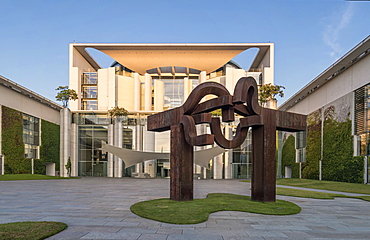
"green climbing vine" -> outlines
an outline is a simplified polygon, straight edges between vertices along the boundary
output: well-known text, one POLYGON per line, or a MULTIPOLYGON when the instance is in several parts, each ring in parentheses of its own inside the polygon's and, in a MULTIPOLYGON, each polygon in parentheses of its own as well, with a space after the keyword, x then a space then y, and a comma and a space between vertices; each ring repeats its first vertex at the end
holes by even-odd
POLYGON ((46 162, 51 162, 56 164, 56 171, 59 171, 60 167, 59 161, 60 151, 60 129, 59 125, 49 122, 45 120, 41 120, 41 137, 40 156, 40 160, 41 158, 44 162, 44 166, 46 162))
MULTIPOLYGON (((352 124, 350 119, 340 122, 335 119, 335 110, 334 106, 329 106, 324 112, 323 152, 322 167, 322 179, 325 180, 358 183, 363 183, 363 157, 353 157, 353 138, 351 132, 351 128, 352 124)), ((310 179, 319 179, 319 161, 321 158, 321 148, 322 110, 320 109, 308 115, 308 127, 306 153, 306 162, 302 164, 302 177, 310 179)), ((283 149, 283 166, 292 166, 292 177, 296 177, 299 172, 299 168, 294 166, 292 159, 294 150, 294 141, 289 140, 290 136, 285 143, 283 149)))
POLYGON ((285 166, 287 166, 291 167, 292 171, 292 178, 298 178, 299 176, 299 164, 296 163, 295 158, 295 137, 292 135, 290 135, 287 139, 283 147, 282 152, 282 167, 283 165, 282 171, 282 175, 285 175, 285 166))
POLYGON ((4 169, 6 174, 30 173, 30 162, 25 160, 24 157, 23 131, 22 120, 22 116, 21 112, 15 110, 4 106, 2 106, 2 152, 5 156, 4 169))

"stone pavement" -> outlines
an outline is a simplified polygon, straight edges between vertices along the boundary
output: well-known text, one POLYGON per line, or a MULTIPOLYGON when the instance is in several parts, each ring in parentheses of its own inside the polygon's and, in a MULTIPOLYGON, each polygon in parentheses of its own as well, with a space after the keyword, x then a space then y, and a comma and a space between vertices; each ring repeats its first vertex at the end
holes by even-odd
MULTIPOLYGON (((107 239, 164 240, 216 240, 249 239, 364 239, 370 239, 370 202, 347 198, 337 198, 333 200, 323 200, 278 196, 279 199, 287 200, 298 204, 302 209, 301 213, 289 216, 272 216, 238 212, 220 212, 211 214, 208 221, 199 224, 189 225, 177 225, 162 223, 141 218, 130 212, 129 208, 134 203, 145 200, 169 197, 169 179, 140 179, 124 178, 120 179, 104 178, 84 178, 80 179, 25 181, 0 181, 0 223, 23 221, 60 221, 68 224, 68 229, 48 239, 107 239)), ((195 180, 194 185, 195 198, 203 198, 209 193, 223 192, 250 195, 250 184, 236 180, 195 180)))

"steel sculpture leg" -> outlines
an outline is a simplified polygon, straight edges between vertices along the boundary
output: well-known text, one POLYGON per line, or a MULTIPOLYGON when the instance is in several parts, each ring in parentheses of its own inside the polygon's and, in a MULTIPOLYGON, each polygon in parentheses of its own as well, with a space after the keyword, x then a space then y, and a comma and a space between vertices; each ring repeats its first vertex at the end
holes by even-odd
POLYGON ((186 142, 184 135, 184 130, 182 124, 171 126, 171 142, 170 165, 170 199, 177 201, 186 201, 193 200, 193 147, 186 142))
POLYGON ((276 127, 272 125, 265 125, 261 126, 255 127, 252 130, 253 153, 252 168, 252 192, 251 197, 253 201, 266 202, 275 202, 276 200, 276 133, 276 127))

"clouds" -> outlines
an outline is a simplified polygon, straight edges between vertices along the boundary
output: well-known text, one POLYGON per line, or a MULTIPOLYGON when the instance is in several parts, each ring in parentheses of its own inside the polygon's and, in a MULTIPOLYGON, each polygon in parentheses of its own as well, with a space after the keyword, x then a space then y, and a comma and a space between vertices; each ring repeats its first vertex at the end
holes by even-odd
POLYGON ((353 3, 346 3, 345 8, 342 9, 334 12, 332 17, 329 19, 330 23, 329 24, 325 26, 325 28, 323 32, 323 39, 324 43, 330 47, 331 49, 329 54, 334 58, 338 58, 339 55, 342 55, 342 49, 339 42, 340 38, 341 37, 343 33, 343 29, 344 29, 350 24, 352 17, 354 14, 354 10, 353 3))

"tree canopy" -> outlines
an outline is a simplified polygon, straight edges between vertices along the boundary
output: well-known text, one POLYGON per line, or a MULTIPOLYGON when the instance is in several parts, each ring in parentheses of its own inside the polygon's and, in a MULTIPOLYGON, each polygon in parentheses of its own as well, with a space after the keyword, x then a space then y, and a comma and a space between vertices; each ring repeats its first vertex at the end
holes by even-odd
POLYGON ((265 84, 260 87, 259 90, 259 99, 260 103, 264 104, 268 102, 269 101, 273 101, 271 100, 277 101, 276 96, 277 95, 279 95, 281 97, 285 96, 284 95, 283 89, 285 89, 285 87, 280 85, 272 85, 270 82, 269 84, 265 84))
POLYGON ((55 90, 59 91, 55 97, 57 101, 61 101, 63 105, 63 107, 67 107, 68 105, 69 100, 77 100, 78 98, 78 96, 75 90, 67 88, 69 87, 67 86, 59 86, 59 87, 55 89, 55 90))
POLYGON ((117 116, 126 116, 128 115, 128 111, 125 108, 116 106, 108 110, 108 114, 113 118, 117 116))

